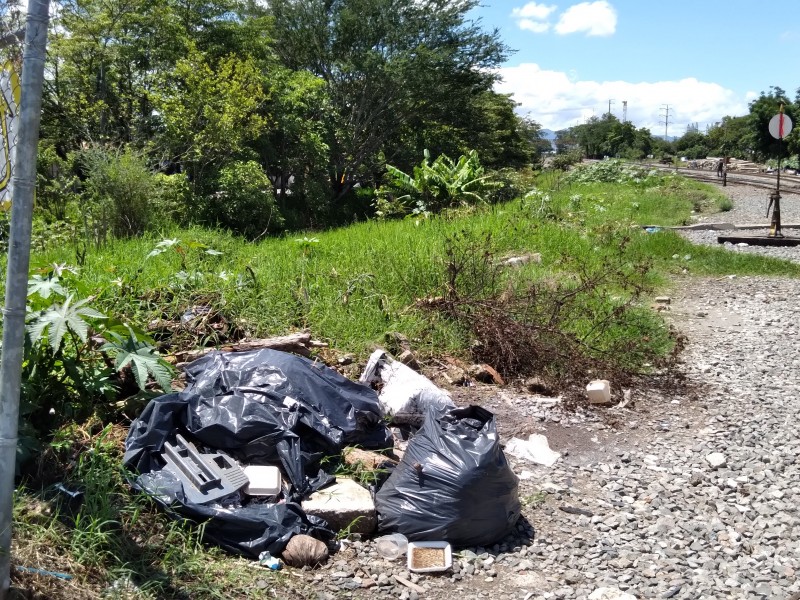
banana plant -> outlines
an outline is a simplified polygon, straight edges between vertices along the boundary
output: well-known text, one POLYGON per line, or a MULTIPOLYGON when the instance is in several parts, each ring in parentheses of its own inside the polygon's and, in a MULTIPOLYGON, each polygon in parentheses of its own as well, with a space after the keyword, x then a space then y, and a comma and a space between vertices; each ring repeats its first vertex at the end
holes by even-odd
POLYGON ((486 174, 475 149, 464 155, 456 161, 443 154, 432 160, 429 150, 425 149, 422 162, 413 169, 413 173, 409 174, 391 165, 386 165, 388 183, 378 191, 378 208, 390 209, 385 212, 406 213, 412 212, 411 207, 416 205, 417 211, 436 212, 448 208, 486 202, 491 191, 502 187, 502 183, 493 180, 492 175, 486 174))

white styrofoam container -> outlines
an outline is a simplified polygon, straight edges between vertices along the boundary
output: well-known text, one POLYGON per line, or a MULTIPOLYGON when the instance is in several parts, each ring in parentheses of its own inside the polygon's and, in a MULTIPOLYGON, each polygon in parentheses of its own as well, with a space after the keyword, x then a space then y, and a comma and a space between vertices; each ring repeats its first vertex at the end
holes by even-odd
POLYGON ((422 542, 409 542, 407 548, 407 566, 410 571, 417 572, 438 572, 448 570, 452 565, 452 548, 450 543, 442 541, 426 541, 422 542), (417 568, 413 566, 413 548, 431 548, 444 550, 444 566, 424 567, 417 568))
POLYGON ((244 492, 249 495, 258 496, 271 496, 278 495, 281 491, 281 474, 279 468, 274 466, 252 465, 244 467, 243 470, 249 481, 248 485, 244 488, 244 492))
POLYGON ((609 404, 611 400, 610 382, 607 380, 594 380, 589 383, 586 389, 589 402, 593 404, 609 404))

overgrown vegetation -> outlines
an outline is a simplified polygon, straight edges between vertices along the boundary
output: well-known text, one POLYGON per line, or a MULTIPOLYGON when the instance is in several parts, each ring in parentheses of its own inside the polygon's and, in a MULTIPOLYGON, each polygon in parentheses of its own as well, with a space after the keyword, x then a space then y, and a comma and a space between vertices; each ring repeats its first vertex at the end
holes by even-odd
MULTIPOLYGON (((622 382, 665 364, 677 341, 656 313, 648 310, 649 297, 669 273, 712 274, 742 273, 800 275, 798 265, 714 248, 694 247, 671 231, 646 232, 640 225, 665 225, 689 219, 692 210, 714 210, 714 196, 708 186, 647 174, 601 183, 580 172, 572 177, 524 174, 507 180, 527 193, 510 202, 449 209, 440 215, 355 224, 347 228, 250 242, 229 233, 198 228, 165 230, 164 235, 109 239, 103 246, 84 249, 50 243, 33 258, 37 269, 31 277, 30 352, 27 356, 26 397, 39 404, 26 416, 42 443, 41 470, 28 473, 27 485, 16 498, 16 563, 74 575, 72 585, 56 579, 46 585, 19 574, 29 586, 51 585, 61 597, 80 597, 74 590, 152 598, 248 596, 255 580, 267 577, 279 596, 292 598, 280 579, 243 568, 244 563, 199 546, 199 532, 165 520, 146 499, 130 494, 117 467, 123 428, 97 426, 135 414, 137 397, 158 380, 166 387, 167 374, 153 347, 166 354, 199 345, 214 345, 243 336, 262 336, 307 327, 334 347, 364 355, 391 330, 406 334, 419 357, 448 354, 490 363, 505 376, 538 374, 565 390, 589 377, 609 375, 622 382), (84 493, 84 500, 73 504, 56 485, 84 493), (64 267, 78 257, 82 267, 64 267)), ((622 165, 594 167, 601 178, 622 165)), ((349 474, 364 478, 358 466, 346 468, 349 474)))
POLYGON ((487 174, 481 164, 476 151, 472 150, 468 155, 463 155, 456 161, 443 154, 432 160, 427 148, 421 163, 414 168, 412 176, 391 165, 386 165, 388 183, 377 190, 376 214, 381 217, 413 215, 427 215, 440 212, 444 209, 474 205, 488 201, 490 192, 504 185, 487 174))
POLYGON ((92 298, 77 296, 84 288, 74 268, 56 264, 33 275, 29 282, 27 328, 21 388, 19 462, 24 465, 40 448, 40 442, 49 440, 52 432, 68 423, 81 422, 95 415, 113 418, 117 416, 117 402, 141 394, 147 395, 147 384, 150 377, 164 390, 170 390, 172 367, 161 358, 155 350, 152 339, 140 329, 115 318, 109 318, 91 306, 92 298))

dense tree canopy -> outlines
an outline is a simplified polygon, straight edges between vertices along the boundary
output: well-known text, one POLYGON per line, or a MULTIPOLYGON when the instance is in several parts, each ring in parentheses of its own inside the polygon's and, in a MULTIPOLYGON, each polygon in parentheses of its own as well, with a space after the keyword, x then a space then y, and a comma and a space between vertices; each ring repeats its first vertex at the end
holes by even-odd
MULTIPOLYGON (((252 166, 257 164, 273 188, 271 195, 289 226, 319 225, 369 212, 370 198, 362 194, 355 202, 355 188, 379 186, 387 163, 406 169, 418 162, 424 150, 458 156, 475 149, 489 168, 530 166, 539 150, 539 125, 516 115, 513 99, 493 92, 497 68, 509 54, 496 31, 488 31, 468 16, 478 0, 273 0, 263 3, 247 0, 62 0, 51 30, 41 143, 54 151, 42 169, 44 179, 70 170, 82 180, 91 175, 78 155, 92 147, 115 153, 127 146, 154 171, 183 178, 188 197, 205 209, 183 213, 218 223, 231 223, 220 205, 236 186, 231 177, 260 178, 252 166)), ((252 181, 240 181, 242 189, 258 189, 252 181)))

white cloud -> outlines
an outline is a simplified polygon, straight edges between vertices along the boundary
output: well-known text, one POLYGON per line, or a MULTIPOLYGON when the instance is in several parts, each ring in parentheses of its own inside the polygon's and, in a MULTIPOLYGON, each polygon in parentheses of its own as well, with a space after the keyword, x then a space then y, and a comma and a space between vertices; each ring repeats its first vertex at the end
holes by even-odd
POLYGON ((623 100, 627 100, 627 118, 637 127, 647 127, 655 134, 663 134, 664 126, 660 124, 663 105, 670 106, 670 135, 681 135, 689 123, 698 123, 703 131, 706 125, 719 121, 724 115, 741 115, 747 113, 747 99, 713 82, 705 82, 692 78, 673 81, 640 82, 612 81, 591 81, 572 78, 565 72, 546 70, 533 63, 524 63, 518 66, 500 69, 502 80, 494 87, 498 93, 511 93, 520 106, 518 112, 528 114, 545 128, 559 130, 582 123, 593 115, 600 116, 607 111, 609 99, 613 99, 612 114, 622 119, 623 100))
POLYGON ((543 20, 547 19, 551 13, 555 11, 557 7, 554 5, 539 4, 535 2, 530 2, 522 7, 513 9, 512 14, 515 18, 543 20))
POLYGON ((535 2, 529 2, 523 6, 512 9, 511 16, 515 18, 520 29, 531 31, 537 33, 543 33, 549 30, 551 25, 548 21, 548 17, 558 8, 554 5, 539 4, 535 2))
POLYGON ((546 22, 539 22, 529 19, 523 19, 517 22, 520 29, 530 31, 536 33, 544 33, 548 31, 550 27, 550 24, 546 22))
POLYGON ((574 33, 585 32, 590 36, 609 36, 615 34, 617 22, 617 15, 615 9, 605 0, 601 0, 593 2, 583 2, 572 6, 562 13, 555 27, 556 32, 563 35, 574 33))

